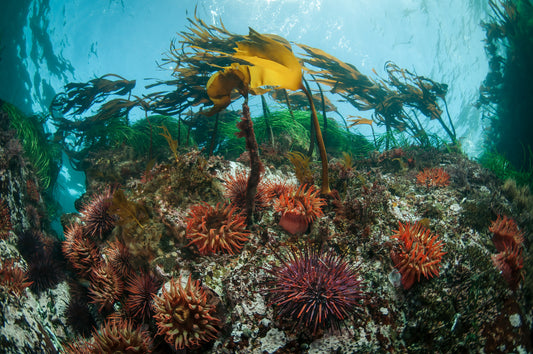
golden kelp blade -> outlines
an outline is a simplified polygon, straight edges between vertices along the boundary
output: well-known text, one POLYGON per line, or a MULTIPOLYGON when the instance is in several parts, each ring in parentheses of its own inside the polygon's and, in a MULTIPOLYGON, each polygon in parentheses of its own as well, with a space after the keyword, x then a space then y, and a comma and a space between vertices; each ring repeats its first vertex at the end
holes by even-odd
POLYGON ((250 85, 251 89, 270 87, 283 88, 295 91, 302 88, 302 68, 299 61, 294 55, 287 42, 283 42, 276 37, 260 34, 250 28, 250 33, 246 40, 238 42, 235 54, 231 57, 244 60, 252 65, 250 68, 250 76, 251 80, 250 85))
POLYGON ((351 123, 349 127, 351 127, 355 125, 364 124, 372 125, 373 123, 374 122, 370 119, 368 119, 360 117, 354 117, 347 120, 351 122, 351 123))
POLYGON ((216 113, 228 106, 231 102, 231 94, 234 89, 245 93, 250 83, 250 76, 249 67, 245 65, 240 65, 235 63, 228 67, 212 75, 206 86, 208 96, 214 104, 214 106, 207 114, 208 116, 216 113))

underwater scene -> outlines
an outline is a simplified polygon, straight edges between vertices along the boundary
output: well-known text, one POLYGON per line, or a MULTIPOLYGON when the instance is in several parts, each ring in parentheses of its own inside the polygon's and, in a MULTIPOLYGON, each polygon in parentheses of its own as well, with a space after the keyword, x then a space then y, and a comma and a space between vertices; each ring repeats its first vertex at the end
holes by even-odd
POLYGON ((529 0, 359 0, 154 0, 6 0, 0 13, 0 353, 533 353, 533 2, 529 0))

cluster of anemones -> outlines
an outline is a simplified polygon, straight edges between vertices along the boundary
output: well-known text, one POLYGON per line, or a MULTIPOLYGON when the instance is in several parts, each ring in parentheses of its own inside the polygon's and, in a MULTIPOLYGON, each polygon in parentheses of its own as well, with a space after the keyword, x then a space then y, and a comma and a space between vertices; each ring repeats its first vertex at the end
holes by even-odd
POLYGON ((403 287, 407 290, 414 284, 415 280, 419 282, 422 275, 427 278, 439 275, 439 271, 441 259, 444 254, 442 241, 438 241, 438 235, 434 234, 419 223, 411 224, 410 223, 404 224, 399 221, 399 227, 391 237, 399 241, 391 251, 391 257, 395 266, 401 274, 401 280, 403 287))
POLYGON ((441 168, 425 168, 423 171, 419 172, 417 176, 416 176, 418 184, 423 185, 427 187, 442 187, 446 186, 450 184, 450 175, 441 168))
POLYGON ((9 209, 8 208, 5 203, 1 198, 0 200, 0 240, 8 237, 10 231, 11 231, 12 227, 9 209))
POLYGON ((198 280, 192 281, 190 275, 185 287, 183 287, 180 279, 171 279, 166 285, 159 296, 154 297, 153 304, 155 312, 154 318, 158 328, 157 334, 163 336, 166 342, 173 346, 177 350, 197 347, 204 343, 216 338, 220 321, 218 318, 214 317, 215 307, 209 303, 207 295, 205 291, 198 280))
POLYGON ((493 234, 492 241, 499 253, 491 256, 493 263, 499 270, 511 289, 515 290, 518 286, 520 282, 524 277, 523 268, 523 256, 522 252, 523 234, 519 229, 515 221, 507 216, 502 217, 499 215, 496 221, 493 221, 489 229, 493 234))
POLYGON ((266 283, 269 296, 269 303, 276 306, 278 312, 277 317, 294 321, 295 326, 303 326, 315 335, 318 330, 327 328, 332 326, 338 329, 341 322, 349 317, 360 305, 360 300, 363 296, 362 291, 362 282, 359 278, 356 269, 352 267, 342 258, 331 252, 318 251, 310 248, 297 251, 293 250, 284 256, 277 256, 281 264, 265 269, 270 276, 266 283))
POLYGON ((193 244, 197 247, 200 254, 204 255, 221 252, 225 252, 232 254, 241 249, 243 245, 249 238, 250 233, 246 228, 246 221, 245 216, 238 212, 236 206, 219 203, 214 207, 206 203, 201 203, 191 207, 186 221, 187 225, 187 237, 190 241, 189 245, 193 244))
POLYGON ((312 185, 302 185, 296 189, 291 189, 281 194, 274 204, 275 211, 281 214, 279 225, 286 231, 292 234, 299 234, 305 232, 313 221, 317 218, 323 216, 322 207, 325 203, 325 199, 319 197, 319 191, 312 185))

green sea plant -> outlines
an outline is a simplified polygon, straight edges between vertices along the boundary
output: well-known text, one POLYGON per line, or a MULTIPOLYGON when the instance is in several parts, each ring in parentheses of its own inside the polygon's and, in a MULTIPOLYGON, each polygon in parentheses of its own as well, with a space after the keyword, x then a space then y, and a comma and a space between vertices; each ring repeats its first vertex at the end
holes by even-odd
POLYGON ((59 146, 45 130, 45 126, 47 117, 37 115, 27 116, 14 106, 6 102, 0 100, 0 110, 5 112, 9 115, 11 127, 16 130, 27 157, 32 164, 39 179, 43 190, 48 190, 53 186, 59 172, 61 161, 61 154, 59 146))

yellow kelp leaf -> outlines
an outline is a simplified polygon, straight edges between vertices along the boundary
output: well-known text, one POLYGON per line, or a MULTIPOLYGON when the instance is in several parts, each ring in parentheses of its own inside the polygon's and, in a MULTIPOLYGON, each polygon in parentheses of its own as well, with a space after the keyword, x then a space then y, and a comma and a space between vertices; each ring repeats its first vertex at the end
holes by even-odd
POLYGON ((352 116, 348 117, 348 122, 349 120, 352 124, 351 123, 349 127, 351 127, 355 125, 364 124, 372 125, 373 123, 374 122, 370 119, 368 119, 360 117, 355 117, 352 116))
POLYGON ((271 35, 263 35, 250 28, 250 33, 245 40, 238 42, 235 52, 231 57, 244 60, 252 65, 249 67, 250 75, 250 88, 253 89, 270 87, 283 88, 295 91, 302 88, 302 67, 290 48, 290 44, 280 37, 271 35))
POLYGON ((234 89, 236 89, 242 93, 246 93, 250 82, 250 77, 249 66, 234 63, 230 66, 212 75, 209 80, 206 86, 208 96, 214 104, 214 106, 207 114, 208 116, 216 113, 228 106, 231 102, 231 94, 234 89))

